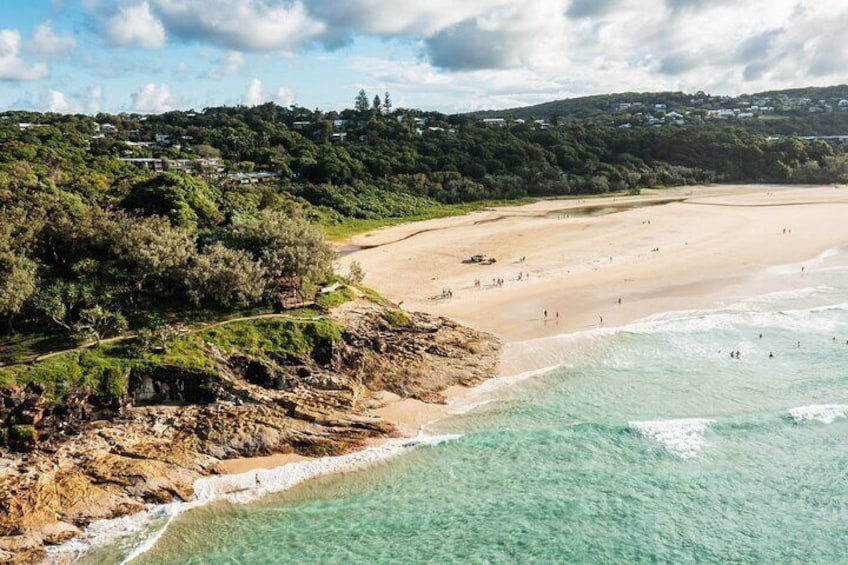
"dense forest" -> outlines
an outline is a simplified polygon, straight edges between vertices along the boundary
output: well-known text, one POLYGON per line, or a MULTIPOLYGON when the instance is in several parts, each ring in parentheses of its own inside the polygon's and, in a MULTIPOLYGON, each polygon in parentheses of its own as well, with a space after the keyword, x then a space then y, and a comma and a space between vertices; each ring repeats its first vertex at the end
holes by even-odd
MULTIPOLYGON (((352 109, 334 113, 268 104, 252 107, 221 107, 156 115, 131 114, 86 116, 11 112, 0 115, 0 313, 7 333, 24 327, 100 338, 133 328, 156 327, 163 312, 207 308, 225 309, 282 305, 292 296, 307 300, 330 275, 333 255, 320 228, 356 219, 412 218, 458 204, 487 200, 629 191, 650 187, 716 182, 848 183, 848 156, 840 143, 774 133, 779 121, 788 133, 794 122, 804 135, 831 134, 833 124, 848 123, 848 113, 838 107, 827 113, 793 111, 760 119, 709 120, 719 110, 702 107, 685 115, 670 109, 693 101, 698 95, 620 95, 582 101, 591 111, 524 119, 504 113, 501 119, 392 108, 388 93, 371 99, 362 91, 352 109)), ((721 98, 707 106, 740 104, 721 98)))

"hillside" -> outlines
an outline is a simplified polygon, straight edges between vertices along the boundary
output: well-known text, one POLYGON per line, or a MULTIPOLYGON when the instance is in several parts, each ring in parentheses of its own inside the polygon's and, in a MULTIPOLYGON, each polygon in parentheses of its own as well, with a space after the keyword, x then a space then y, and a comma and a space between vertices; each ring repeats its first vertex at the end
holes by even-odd
POLYGON ((745 94, 735 97, 706 94, 702 92, 687 94, 679 92, 632 92, 559 100, 531 106, 494 111, 474 112, 475 116, 486 119, 503 117, 512 119, 529 120, 594 122, 618 125, 644 121, 645 116, 659 118, 670 113, 680 114, 684 123, 711 121, 720 124, 731 122, 735 125, 758 132, 786 135, 827 135, 848 134, 848 84, 828 87, 810 87, 745 94))

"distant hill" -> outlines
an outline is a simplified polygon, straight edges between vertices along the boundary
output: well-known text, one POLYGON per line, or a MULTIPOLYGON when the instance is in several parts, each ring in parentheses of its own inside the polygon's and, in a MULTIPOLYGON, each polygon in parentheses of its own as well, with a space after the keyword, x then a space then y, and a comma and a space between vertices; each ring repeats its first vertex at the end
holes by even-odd
POLYGON ((813 105, 820 104, 822 111, 837 109, 839 101, 848 99, 848 84, 825 87, 810 87, 745 94, 736 97, 712 95, 701 92, 690 94, 679 92, 630 92, 563 99, 530 106, 500 110, 479 111, 471 113, 481 118, 493 118, 498 117, 529 120, 541 119, 578 120, 612 119, 640 112, 650 112, 659 108, 682 113, 698 111, 702 112, 737 107, 749 108, 754 101, 764 102, 761 106, 772 109, 761 113, 793 114, 818 113, 818 110, 809 110, 813 105), (810 101, 806 104, 797 103, 805 99, 810 101))

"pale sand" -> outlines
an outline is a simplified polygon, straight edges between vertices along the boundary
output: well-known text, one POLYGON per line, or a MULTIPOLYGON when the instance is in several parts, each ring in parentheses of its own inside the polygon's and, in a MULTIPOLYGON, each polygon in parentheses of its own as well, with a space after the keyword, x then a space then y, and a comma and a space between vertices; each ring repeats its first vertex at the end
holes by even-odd
POLYGON ((290 463, 314 459, 309 457, 291 453, 285 454, 278 454, 267 456, 231 459, 221 461, 218 465, 219 471, 224 474, 237 474, 260 469, 274 469, 290 463))
MULTIPOLYGON (((848 189, 840 187, 716 186, 645 192, 644 196, 583 200, 547 200, 524 206, 499 208, 463 216, 392 227, 353 238, 351 244, 377 246, 345 255, 339 270, 345 273, 352 259, 360 262, 366 273, 365 283, 410 310, 419 310, 446 317, 495 334, 508 343, 601 327, 618 326, 658 312, 705 307, 727 297, 728 289, 747 282, 767 267, 809 260, 828 249, 848 246, 848 189), (604 215, 574 215, 574 209, 590 205, 609 208, 626 205, 643 206, 604 215), (495 265, 466 264, 463 260, 478 252, 498 259, 495 265), (679 202, 647 206, 670 198, 681 198, 679 202), (452 289, 452 298, 441 299, 442 289, 452 289), (504 278, 503 287, 492 286, 492 278, 504 278), (474 288, 475 279, 481 280, 482 288, 474 288)), ((505 374, 534 367, 506 365, 505 374)))
MULTIPOLYGON (((544 368, 550 361, 535 348, 521 347, 529 340, 601 328, 619 326, 661 312, 704 308, 801 283, 791 277, 758 277, 770 266, 802 264, 830 249, 848 247, 848 187, 712 186, 643 191, 641 196, 577 200, 546 200, 523 206, 501 207, 468 215, 390 227, 355 237, 345 245, 364 247, 341 258, 339 271, 345 273, 354 259, 366 269, 365 283, 408 309, 444 316, 499 336, 507 344, 501 363, 501 377, 544 368), (462 261, 479 252, 498 259, 494 265, 467 264, 462 261), (594 216, 577 212, 584 207, 596 207, 616 212, 594 216), (452 289, 452 299, 439 298, 443 289, 452 289), (492 278, 504 278, 503 287, 492 286, 492 278), (529 279, 517 280, 518 273, 530 274, 529 279), (475 289, 475 278, 483 285, 475 289)), ((396 424, 403 434, 413 436, 429 423, 485 400, 485 391, 452 386, 447 407, 386 397, 387 405, 371 412, 396 424)), ((225 462, 228 472, 239 472, 277 462, 274 457, 225 462)))

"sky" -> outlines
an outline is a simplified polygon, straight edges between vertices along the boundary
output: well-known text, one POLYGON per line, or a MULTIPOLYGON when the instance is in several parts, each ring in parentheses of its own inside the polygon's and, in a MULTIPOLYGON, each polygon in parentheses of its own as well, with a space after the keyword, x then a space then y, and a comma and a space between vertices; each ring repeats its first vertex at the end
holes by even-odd
POLYGON ((678 91, 734 95, 781 88, 848 83, 848 0, 0 0, 0 110, 21 109, 69 113, 124 112, 148 113, 267 102, 328 110, 351 107, 360 88, 372 96, 389 92, 395 106, 454 112, 515 107, 584 95, 631 91, 678 91))

